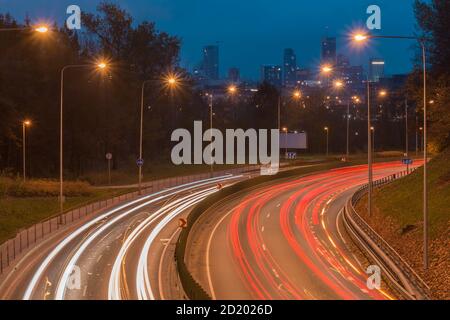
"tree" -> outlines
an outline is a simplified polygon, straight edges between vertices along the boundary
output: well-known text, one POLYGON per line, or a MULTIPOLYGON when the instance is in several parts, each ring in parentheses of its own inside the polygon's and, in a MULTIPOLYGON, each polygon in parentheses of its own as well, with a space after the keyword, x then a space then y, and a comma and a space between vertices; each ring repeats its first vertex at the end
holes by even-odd
MULTIPOLYGON (((427 53, 429 63, 430 71, 428 86, 429 100, 434 102, 429 104, 429 117, 430 133, 429 137, 430 145, 430 149, 437 152, 449 146, 450 110, 450 69, 449 65, 450 57, 450 38, 448 35, 450 28, 450 2, 447 0, 432 0, 430 3, 416 0, 415 5, 415 12, 418 25, 423 34, 430 41, 426 41, 427 53)), ((422 105, 421 74, 417 71, 410 76, 409 83, 409 93, 416 98, 416 102, 418 106, 422 105)))

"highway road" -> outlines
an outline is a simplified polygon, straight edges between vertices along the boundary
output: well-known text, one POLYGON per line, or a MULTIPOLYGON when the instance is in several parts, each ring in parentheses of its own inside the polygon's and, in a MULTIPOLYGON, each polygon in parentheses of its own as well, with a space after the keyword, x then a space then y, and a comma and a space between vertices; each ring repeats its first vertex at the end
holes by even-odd
POLYGON ((179 230, 179 218, 186 217, 193 206, 209 195, 217 191, 217 182, 225 186, 244 177, 227 175, 167 189, 118 206, 73 224, 51 236, 17 260, 11 271, 0 279, 0 299, 48 300, 53 299, 59 300, 154 299, 181 299, 185 298, 179 284, 174 262, 174 248, 179 230))
MULTIPOLYGON (((363 299, 395 299, 385 290, 368 290, 366 283, 368 277, 362 264, 351 249, 342 221, 342 210, 347 200, 359 187, 367 182, 367 166, 358 166, 327 171, 293 179, 280 180, 239 194, 217 204, 205 213, 193 229, 189 240, 187 254, 188 266, 194 276, 214 299, 273 299, 277 300, 290 299, 334 299, 356 300, 363 299)), ((397 163, 374 164, 374 179, 379 179, 405 170, 405 166, 397 163)))

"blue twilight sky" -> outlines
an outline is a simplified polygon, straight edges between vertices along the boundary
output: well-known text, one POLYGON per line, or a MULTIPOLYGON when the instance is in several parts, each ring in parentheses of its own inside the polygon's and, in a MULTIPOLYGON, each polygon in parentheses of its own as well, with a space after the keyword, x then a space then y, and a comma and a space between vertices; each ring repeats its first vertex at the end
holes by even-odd
MULTIPOLYGON (((325 35, 338 37, 338 51, 350 55, 352 64, 367 65, 369 57, 380 57, 386 59, 386 72, 390 74, 407 72, 411 69, 414 52, 414 43, 385 40, 374 42, 371 47, 363 50, 350 47, 345 36, 356 27, 364 27, 367 17, 366 10, 369 5, 375 4, 380 6, 382 11, 382 29, 379 34, 411 35, 416 31, 412 0, 228 0, 116 0, 122 7, 130 12, 136 21, 148 20, 156 22, 157 28, 182 38, 182 47, 181 62, 182 66, 191 69, 200 61, 202 45, 220 43, 220 53, 221 75, 225 76, 227 68, 235 66, 241 68, 242 77, 258 79, 260 64, 282 64, 283 48, 291 47, 296 51, 299 66, 315 67, 320 61, 320 40, 325 35)), ((57 21, 61 24, 65 21, 67 5, 76 4, 86 11, 94 11, 100 0, 0 0, 0 12, 8 12, 21 21, 27 13, 33 21, 44 19, 48 21, 57 21)))

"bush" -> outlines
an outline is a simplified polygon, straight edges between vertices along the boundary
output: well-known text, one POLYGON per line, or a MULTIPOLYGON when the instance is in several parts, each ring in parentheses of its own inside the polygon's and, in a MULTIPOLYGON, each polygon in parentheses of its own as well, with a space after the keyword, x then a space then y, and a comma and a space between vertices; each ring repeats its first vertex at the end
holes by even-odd
MULTIPOLYGON (((13 179, 4 177, 0 177, 0 196, 21 197, 59 197, 59 182, 50 180, 30 180, 24 183, 22 180, 13 179)), ((69 197, 88 196, 93 195, 93 188, 88 183, 79 181, 73 182, 64 182, 64 194, 69 197)))

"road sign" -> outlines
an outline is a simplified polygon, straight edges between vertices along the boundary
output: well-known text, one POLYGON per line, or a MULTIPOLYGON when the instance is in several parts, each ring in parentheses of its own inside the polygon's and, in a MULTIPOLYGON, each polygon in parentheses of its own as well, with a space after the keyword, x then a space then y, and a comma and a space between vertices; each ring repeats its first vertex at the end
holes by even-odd
POLYGON ((106 156, 107 161, 108 160, 112 160, 113 156, 112 153, 107 153, 106 156))
POLYGON ((407 165, 411 165, 413 164, 413 160, 409 158, 406 158, 402 159, 402 164, 407 165))
POLYGON ((136 163, 137 163, 138 166, 142 167, 144 164, 144 160, 142 159, 138 159, 136 163))
POLYGON ((187 220, 184 218, 180 218, 179 221, 179 227, 183 229, 187 228, 187 220))

